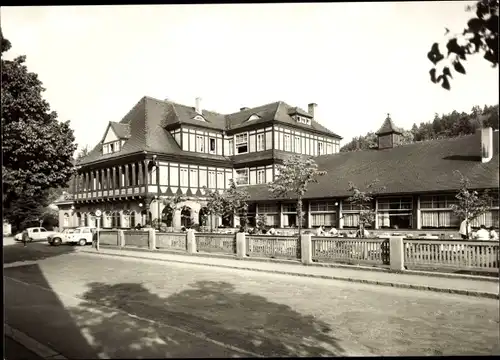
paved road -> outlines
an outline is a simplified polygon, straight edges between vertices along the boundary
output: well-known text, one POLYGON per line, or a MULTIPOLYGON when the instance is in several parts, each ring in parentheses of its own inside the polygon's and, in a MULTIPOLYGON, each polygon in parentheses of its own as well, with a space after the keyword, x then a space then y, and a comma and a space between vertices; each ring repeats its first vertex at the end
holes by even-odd
POLYGON ((20 344, 13 340, 9 337, 5 336, 4 339, 4 359, 9 360, 43 360, 43 358, 35 354, 20 344))
POLYGON ((5 315, 7 323, 72 359, 98 358, 307 356, 366 355, 481 355, 500 354, 499 339, 499 305, 497 300, 406 289, 401 289, 345 282, 181 264, 119 258, 97 257, 74 252, 71 246, 51 247, 40 243, 24 248, 14 245, 4 247, 5 259, 11 261, 4 270, 5 282, 5 315))

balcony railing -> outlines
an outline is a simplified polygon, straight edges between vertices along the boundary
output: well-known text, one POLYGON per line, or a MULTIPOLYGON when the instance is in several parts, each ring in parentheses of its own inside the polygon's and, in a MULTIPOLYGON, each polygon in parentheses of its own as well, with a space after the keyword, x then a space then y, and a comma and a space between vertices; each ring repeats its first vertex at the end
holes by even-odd
MULTIPOLYGON (((120 189, 103 189, 91 191, 79 191, 75 196, 71 195, 71 200, 76 199, 81 200, 96 199, 109 197, 124 196, 136 196, 146 193, 146 187, 147 186, 143 185, 139 186, 124 187, 120 189)), ((147 190, 150 192, 157 192, 157 185, 148 185, 147 190)))

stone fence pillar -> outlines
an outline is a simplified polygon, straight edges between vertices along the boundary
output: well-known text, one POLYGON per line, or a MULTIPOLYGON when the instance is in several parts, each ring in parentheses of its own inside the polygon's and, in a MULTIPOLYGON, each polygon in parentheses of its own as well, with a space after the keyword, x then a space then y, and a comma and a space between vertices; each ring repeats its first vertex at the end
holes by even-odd
POLYGON ((156 250, 156 232, 154 228, 148 228, 148 239, 149 249, 152 250, 156 250))
POLYGON ((186 240, 187 244, 187 249, 188 253, 192 254, 197 252, 197 248, 195 234, 193 230, 192 229, 188 229, 187 232, 187 236, 186 240))
POLYGON ((312 249, 311 238, 311 234, 301 234, 300 240, 301 248, 301 262, 304 264, 311 264, 312 262, 312 249))
POLYGON ((118 246, 122 248, 125 247, 125 242, 124 231, 122 230, 118 230, 118 246))
POLYGON ((246 234, 242 232, 238 232, 237 234, 236 232, 236 253, 238 258, 245 258, 246 256, 246 243, 247 239, 246 238, 246 234))
POLYGON ((404 251, 403 236, 392 236, 389 238, 390 244, 390 269, 393 270, 401 271, 405 269, 404 264, 404 251))

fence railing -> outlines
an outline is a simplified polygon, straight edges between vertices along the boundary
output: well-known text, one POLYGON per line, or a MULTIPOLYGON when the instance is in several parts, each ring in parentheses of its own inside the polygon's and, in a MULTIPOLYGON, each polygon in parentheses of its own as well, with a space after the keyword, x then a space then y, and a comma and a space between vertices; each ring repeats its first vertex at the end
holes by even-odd
POLYGON ((207 252, 216 252, 221 253, 236 254, 236 234, 228 234, 206 233, 196 233, 195 235, 196 247, 198 251, 207 252))
POLYGON ((298 260, 306 264, 313 262, 333 262, 354 264, 387 265, 396 270, 413 269, 442 270, 447 271, 466 270, 498 272, 500 261, 499 243, 491 241, 463 241, 457 240, 403 239, 403 237, 392 236, 388 239, 380 238, 345 238, 304 235, 300 238, 293 236, 247 235, 243 233, 231 234, 203 233, 160 233, 151 229, 147 231, 125 230, 100 230, 100 244, 124 247, 130 246, 153 249, 159 249, 184 251, 188 253, 205 252, 235 255, 239 257, 256 257, 298 260))
POLYGON ((499 269, 499 242, 483 241, 430 240, 418 239, 413 240, 404 239, 404 257, 406 266, 414 266, 443 267, 461 269, 499 269))
POLYGON ((187 244, 186 240, 187 236, 186 233, 156 233, 156 247, 159 249, 187 250, 187 244))
POLYGON ((100 230, 99 233, 99 240, 100 244, 107 245, 120 246, 119 232, 118 231, 106 230, 100 230))
POLYGON ((130 230, 128 231, 123 231, 124 241, 125 246, 146 247, 150 246, 149 245, 149 232, 147 231, 142 231, 130 230))
POLYGON ((301 254, 300 241, 298 237, 276 236, 263 236, 253 235, 251 236, 247 236, 247 254, 251 257, 256 256, 276 258, 297 259, 301 259, 301 254))
POLYGON ((338 262, 376 264, 389 264, 390 255, 389 248, 389 240, 377 238, 370 239, 360 238, 317 237, 311 237, 311 241, 312 259, 317 261, 332 262, 338 262))

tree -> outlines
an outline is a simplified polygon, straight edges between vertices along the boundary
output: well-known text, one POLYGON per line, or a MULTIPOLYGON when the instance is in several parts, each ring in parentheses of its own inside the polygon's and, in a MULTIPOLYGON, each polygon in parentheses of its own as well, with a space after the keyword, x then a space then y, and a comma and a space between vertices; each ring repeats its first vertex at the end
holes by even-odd
MULTIPOLYGON (((215 216, 223 216, 225 211, 225 200, 222 194, 220 194, 217 190, 213 190, 209 189, 205 186, 203 188, 207 199, 207 203, 206 207, 208 215, 215 216)), ((213 220, 210 222, 211 226, 211 231, 213 231, 213 220)))
POLYGON ((316 183, 318 177, 326 174, 326 171, 320 171, 314 159, 305 157, 301 155, 295 155, 283 161, 283 165, 279 166, 279 174, 272 183, 268 183, 269 190, 273 197, 278 198, 288 198, 296 200, 299 236, 300 236, 304 216, 303 207, 303 198, 308 189, 309 183, 316 183))
POLYGON ((235 182, 231 178, 229 188, 224 191, 223 195, 226 216, 239 216, 240 226, 242 229, 246 229, 248 221, 248 203, 247 203, 250 198, 250 196, 245 188, 237 187, 235 182))
POLYGON ((81 149, 78 153, 76 157, 77 162, 78 161, 82 159, 88 155, 89 153, 89 148, 90 147, 86 146, 85 147, 81 149))
MULTIPOLYGON (((171 226, 173 219, 173 218, 175 211, 179 209, 179 204, 187 199, 182 195, 177 194, 172 197, 163 199, 163 204, 165 207, 163 211, 166 213, 166 218, 162 220, 166 220, 167 226, 171 226)), ((162 224, 158 224, 159 227, 162 224)))
POLYGON ((258 214, 256 218, 256 227, 259 232, 262 232, 266 227, 267 223, 267 219, 265 215, 263 214, 258 214))
POLYGON ((9 202, 9 207, 3 209, 4 213, 4 217, 12 226, 12 231, 17 232, 31 226, 39 226, 39 221, 43 218, 46 208, 49 204, 47 201, 47 193, 41 192, 31 196, 22 195, 17 197, 9 202))
POLYGON ((29 197, 40 200, 48 189, 66 186, 74 172, 72 160, 76 147, 74 143, 75 138, 68 122, 58 122, 57 113, 50 110, 49 103, 42 98, 42 93, 45 89, 35 73, 29 72, 25 64, 26 56, 20 56, 12 60, 5 60, 3 55, 10 47, 10 43, 2 37, 1 77, 2 81, 1 93, 3 154, 2 174, 3 188, 3 206, 5 215, 17 224, 21 221, 13 218, 15 214, 23 215, 15 206, 24 206, 32 201, 29 197))
POLYGON ((462 74, 466 74, 466 71, 461 61, 467 61, 467 55, 471 55, 480 53, 483 54, 484 59, 491 63, 493 67, 498 66, 498 17, 499 13, 498 0, 481 0, 476 3, 475 7, 467 6, 466 11, 475 11, 475 16, 468 20, 467 26, 461 34, 455 34, 449 37, 446 47, 448 52, 446 57, 441 53, 437 42, 433 44, 427 56, 434 66, 430 71, 430 78, 433 83, 440 84, 445 89, 450 90, 450 83, 448 78, 452 78, 452 74, 449 66, 443 66, 440 75, 437 74, 436 64, 437 65, 446 59, 453 67, 455 71, 462 74))
POLYGON ((375 219, 376 213, 372 206, 373 197, 375 193, 382 191, 382 190, 386 188, 382 186, 377 188, 376 187, 379 181, 378 178, 369 184, 368 184, 365 191, 361 191, 353 182, 349 182, 348 190, 352 192, 352 195, 346 200, 352 204, 359 209, 359 223, 358 228, 359 228, 361 237, 365 238, 365 227, 372 224, 375 219))
POLYGON ((489 195, 486 189, 481 195, 476 191, 470 189, 470 182, 468 178, 464 176, 460 171, 456 170, 453 172, 460 177, 460 182, 461 186, 459 191, 455 197, 458 199, 458 204, 452 204, 451 208, 454 214, 466 221, 466 229, 467 239, 470 235, 468 230, 470 222, 486 212, 490 210, 492 199, 489 195))
MULTIPOLYGON (((215 190, 208 189, 205 185, 204 189, 207 199, 207 204, 206 206, 208 214, 225 218, 237 215, 240 215, 240 224, 242 228, 245 228, 247 224, 248 201, 250 197, 245 188, 238 188, 233 180, 231 178, 229 188, 225 190, 222 194, 215 190)), ((212 224, 212 231, 213 229, 213 221, 212 224)))

